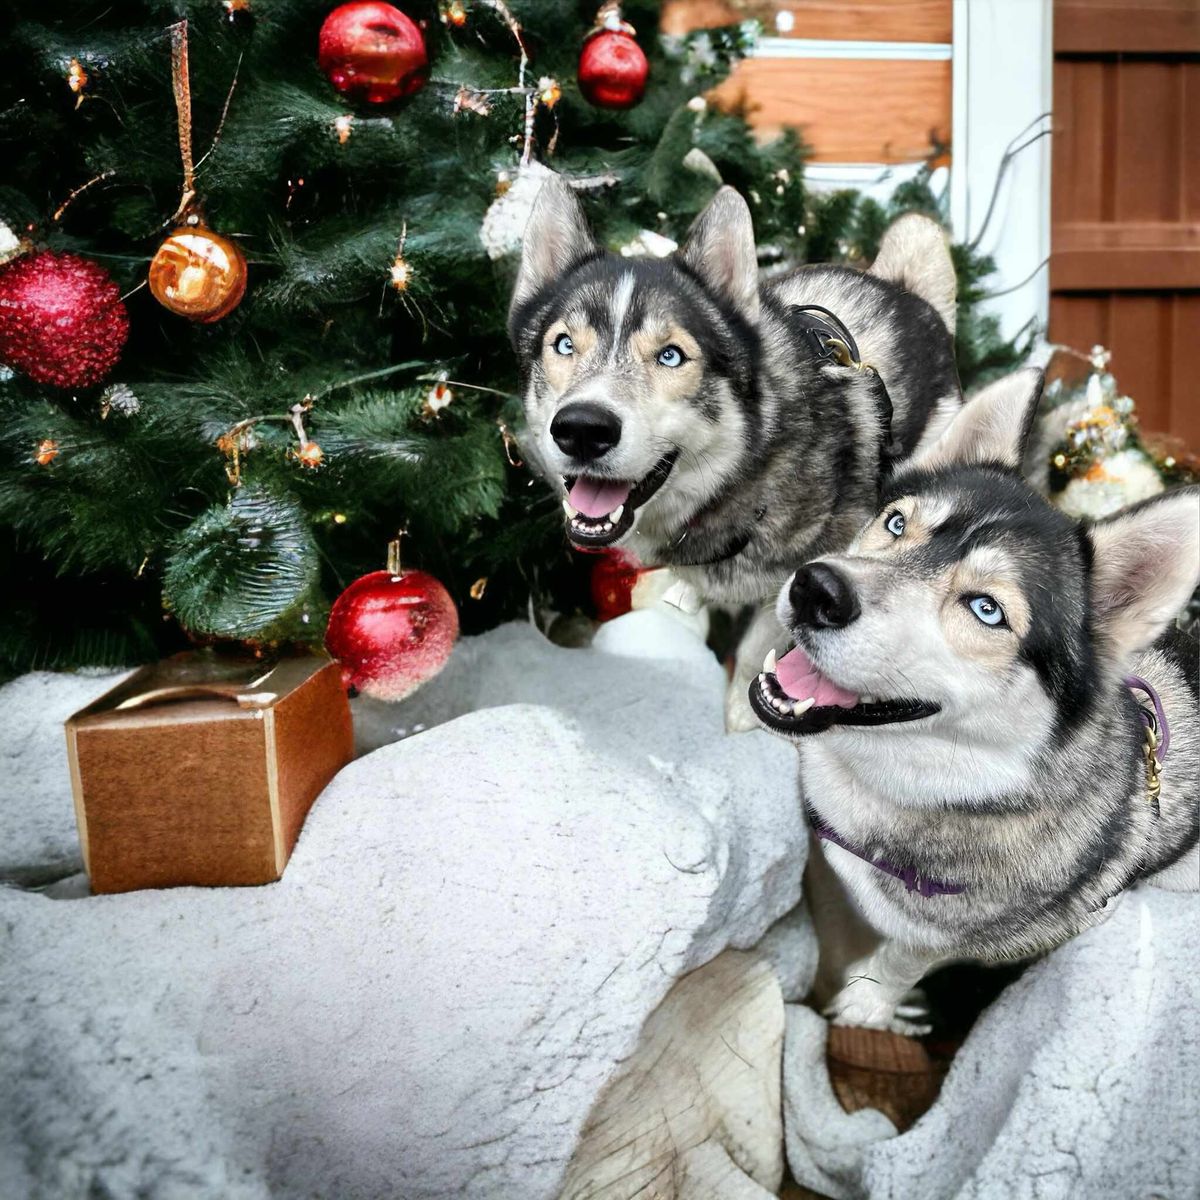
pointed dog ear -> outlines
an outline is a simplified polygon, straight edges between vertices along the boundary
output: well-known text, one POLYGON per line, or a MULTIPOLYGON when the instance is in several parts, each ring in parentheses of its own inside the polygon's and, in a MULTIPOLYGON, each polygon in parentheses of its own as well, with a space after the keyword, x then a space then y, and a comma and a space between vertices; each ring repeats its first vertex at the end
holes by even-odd
POLYGON ((1090 526, 1088 532, 1094 551, 1092 574, 1093 624, 1115 661, 1123 662, 1129 655, 1152 644, 1184 606, 1200 582, 1200 487, 1190 487, 1169 491, 1090 526))
POLYGON ((876 259, 869 271, 872 275, 897 284, 926 301, 939 313, 951 334, 955 333, 957 280, 945 230, 931 218, 911 212, 895 220, 884 233, 876 259))
POLYGON ((537 195, 524 233, 521 261, 509 312, 514 312, 548 283, 577 261, 595 252, 597 248, 582 208, 571 187, 560 175, 552 174, 546 178, 537 195))
POLYGON ((955 464, 998 464, 1013 469, 1019 469, 1042 389, 1044 374, 1038 369, 1024 368, 986 386, 966 401, 935 440, 926 448, 915 455, 910 465, 926 469, 934 469, 955 464))
POLYGON ((752 324, 758 323, 760 307, 759 302, 757 256, 751 215, 745 200, 732 187, 722 186, 692 226, 685 243, 678 253, 684 264, 698 276, 713 293, 732 304, 742 317, 752 324))

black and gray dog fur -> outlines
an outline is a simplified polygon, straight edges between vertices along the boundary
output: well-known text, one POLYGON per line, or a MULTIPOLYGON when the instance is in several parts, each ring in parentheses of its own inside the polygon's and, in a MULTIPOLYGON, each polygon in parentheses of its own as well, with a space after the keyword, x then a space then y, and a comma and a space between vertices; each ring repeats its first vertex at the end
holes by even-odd
POLYGON ((822 985, 836 1021, 899 1028, 894 1016, 899 999, 934 965, 952 959, 1015 959, 1047 950, 1108 916, 1121 892, 1140 881, 1175 890, 1200 889, 1200 715, 1197 711, 1197 646, 1172 621, 1200 581, 1200 488, 1177 489, 1091 525, 1073 520, 1049 504, 1019 476, 1018 465, 1042 385, 1039 373, 1025 370, 988 388, 968 402, 937 442, 887 483, 877 513, 846 550, 801 568, 780 594, 779 614, 813 668, 804 688, 822 689, 822 679, 860 698, 854 706, 780 711, 778 676, 766 670, 752 686, 752 703, 766 727, 796 742, 804 800, 818 824, 870 858, 966 890, 926 896, 838 844, 824 841, 816 862, 814 908, 822 937, 822 985), (1140 707, 1147 702, 1122 682, 1129 673, 1149 680, 1163 700, 1171 737, 1157 804, 1150 800, 1140 707), (849 910, 829 892, 832 874, 849 895, 849 910), (866 921, 874 937, 854 932, 856 918, 866 921))
MULTIPOLYGON (((626 258, 598 247, 570 185, 556 176, 544 185, 530 217, 510 313, 510 334, 519 358, 526 424, 521 443, 528 459, 565 501, 567 533, 579 547, 625 545, 649 566, 669 566, 704 601, 760 605, 774 594, 798 561, 844 547, 875 505, 881 478, 941 428, 962 402, 953 353, 955 278, 943 231, 927 217, 906 216, 890 227, 871 272, 826 265, 804 267, 760 285, 750 210, 735 190, 724 186, 697 220, 684 246, 666 259, 626 258), (570 504, 581 487, 604 485, 617 517, 579 515, 570 504), (829 346, 841 322, 869 371, 839 361, 829 346), (805 307, 813 304, 833 313, 835 321, 805 307)), ((782 636, 769 609, 743 646, 733 688, 733 727, 752 727, 744 688, 766 649, 782 636)))

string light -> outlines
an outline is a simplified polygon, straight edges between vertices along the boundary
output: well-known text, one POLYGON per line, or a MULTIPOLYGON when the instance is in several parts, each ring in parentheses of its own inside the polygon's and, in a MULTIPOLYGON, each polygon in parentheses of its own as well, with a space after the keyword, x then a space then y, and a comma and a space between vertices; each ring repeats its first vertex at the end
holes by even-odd
POLYGON ((77 96, 76 107, 77 109, 84 99, 83 93, 88 83, 89 76, 77 58, 72 58, 69 63, 66 76, 68 87, 77 96))

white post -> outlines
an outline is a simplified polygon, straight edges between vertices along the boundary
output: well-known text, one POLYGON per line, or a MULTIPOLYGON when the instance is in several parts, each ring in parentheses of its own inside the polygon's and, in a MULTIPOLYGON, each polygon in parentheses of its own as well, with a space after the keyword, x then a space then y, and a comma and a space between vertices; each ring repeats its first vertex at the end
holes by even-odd
MULTIPOLYGON (((980 236, 1004 151, 1010 144, 1019 145, 1050 125, 1050 119, 1036 120, 1052 109, 1052 0, 954 0, 951 220, 956 240, 970 241, 980 236)), ((994 257, 998 268, 988 285, 991 292, 1005 292, 986 304, 999 317, 1004 335, 1013 336, 1033 319, 1044 329, 1049 315, 1048 260, 1050 249, 1050 139, 1047 135, 1021 151, 1010 163, 978 249, 994 257)))

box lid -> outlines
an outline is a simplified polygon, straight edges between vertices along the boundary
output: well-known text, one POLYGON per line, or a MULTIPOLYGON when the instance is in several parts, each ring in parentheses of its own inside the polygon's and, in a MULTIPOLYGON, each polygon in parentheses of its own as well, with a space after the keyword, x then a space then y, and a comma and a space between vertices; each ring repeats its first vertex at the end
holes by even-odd
POLYGON ((97 728, 128 724, 153 725, 202 720, 255 720, 333 661, 322 654, 291 656, 273 663, 247 656, 228 656, 205 651, 188 651, 140 668, 128 678, 68 719, 67 726, 97 728))

